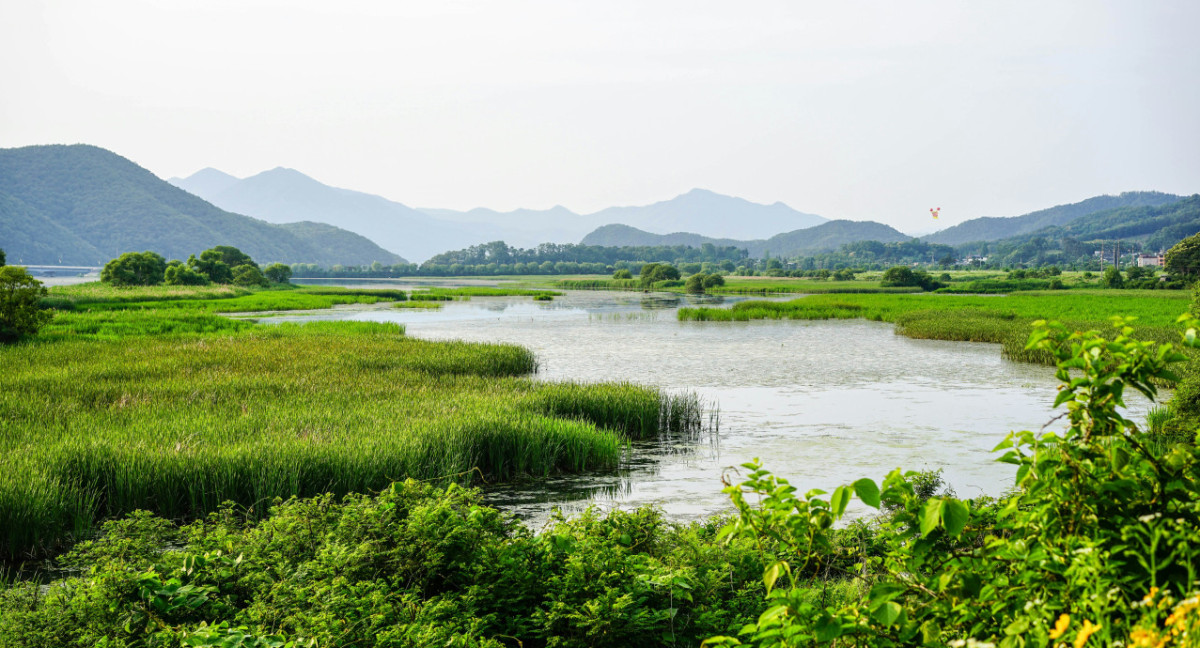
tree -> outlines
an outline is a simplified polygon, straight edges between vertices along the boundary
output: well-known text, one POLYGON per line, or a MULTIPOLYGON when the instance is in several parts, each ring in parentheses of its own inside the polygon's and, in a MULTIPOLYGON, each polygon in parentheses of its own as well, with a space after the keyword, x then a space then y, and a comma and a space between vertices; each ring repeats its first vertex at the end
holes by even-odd
POLYGON ((211 254, 207 251, 198 258, 194 255, 189 256, 187 263, 188 267, 207 278, 210 282, 224 284, 231 283, 233 278, 230 266, 220 260, 219 255, 211 254))
POLYGON ((0 342, 11 342, 24 336, 36 334, 39 329, 54 316, 50 310, 41 307, 40 301, 47 293, 46 289, 22 267, 14 266, 1 266, 0 271, 0 342))
POLYGON ((6 265, 6 256, 4 251, 1 247, 0 250, 0 267, 6 265))
POLYGON ((927 273, 919 270, 915 271, 903 266, 895 266, 885 271, 882 277, 881 286, 888 287, 918 286, 927 291, 935 290, 943 286, 927 273))
POLYGON ((234 246, 218 245, 201 253, 201 258, 216 258, 231 268, 235 268, 242 265, 250 265, 258 269, 258 265, 252 260, 250 256, 244 253, 234 246))
POLYGON ((648 263, 643 265, 639 273, 640 281, 643 287, 648 287, 660 281, 678 280, 681 276, 679 270, 670 264, 658 263, 648 263))
POLYGON ((111 284, 115 286, 127 286, 140 285, 144 286, 161 284, 164 279, 164 274, 166 267, 166 260, 160 255, 151 251, 139 252, 127 252, 108 262, 103 268, 100 276, 102 282, 111 284))
POLYGON ((613 279, 631 279, 632 275, 630 271, 626 268, 625 268, 615 270, 612 276, 613 279))
POLYGON ((208 277, 177 261, 173 261, 167 267, 164 273, 164 282, 169 285, 206 285, 210 283, 208 277))
POLYGON ((703 293, 705 289, 704 284, 705 275, 698 273, 689 276, 685 283, 685 291, 689 293, 703 293))
POLYGON ((267 279, 256 265, 245 264, 233 268, 232 273, 232 282, 237 285, 244 286, 261 286, 265 287, 269 285, 269 281, 267 279))
POLYGON ((272 282, 281 284, 288 283, 292 275, 292 271, 290 267, 281 263, 274 263, 263 269, 263 274, 272 282))
POLYGON ((1200 234, 1196 234, 1182 240, 1166 252, 1164 262, 1164 267, 1168 274, 1178 278, 1191 279, 1200 276, 1200 234))
POLYGON ((1124 280, 1120 271, 1114 267, 1111 266, 1105 269, 1101 282, 1104 287, 1120 289, 1124 287, 1124 280))
POLYGON ((915 280, 915 274, 911 269, 903 266, 894 266, 885 271, 882 277, 882 286, 908 286, 919 285, 915 280))

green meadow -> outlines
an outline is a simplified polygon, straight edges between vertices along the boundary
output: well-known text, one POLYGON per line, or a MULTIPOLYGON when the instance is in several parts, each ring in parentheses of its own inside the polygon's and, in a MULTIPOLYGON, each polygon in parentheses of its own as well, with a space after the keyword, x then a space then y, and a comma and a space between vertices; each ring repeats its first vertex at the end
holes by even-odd
POLYGON ((277 497, 374 492, 404 478, 471 483, 615 466, 630 440, 698 430, 702 416, 695 397, 674 397, 631 384, 576 385, 535 382, 536 358, 516 346, 415 340, 394 324, 336 322, 263 326, 214 314, 227 311, 276 310, 284 304, 380 300, 394 295, 308 293, 301 291, 236 291, 133 289, 129 295, 111 295, 103 290, 73 289, 53 292, 50 299, 73 298, 72 310, 60 313, 35 341, 0 350, 0 557, 11 560, 53 553, 90 534, 98 522, 142 508, 176 520, 203 516, 227 500, 260 513, 277 497))

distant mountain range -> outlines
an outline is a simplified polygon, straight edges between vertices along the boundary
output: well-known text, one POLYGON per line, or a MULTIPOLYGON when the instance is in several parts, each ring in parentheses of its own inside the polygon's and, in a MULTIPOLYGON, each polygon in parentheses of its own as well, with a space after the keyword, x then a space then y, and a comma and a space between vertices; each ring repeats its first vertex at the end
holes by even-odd
POLYGON ((926 242, 953 245, 960 245, 966 243, 1006 239, 1050 227, 1061 226, 1081 217, 1103 211, 1124 207, 1155 206, 1179 201, 1181 196, 1157 192, 1125 192, 1115 196, 1111 195, 1096 196, 1076 203, 1061 205, 1015 217, 984 217, 973 219, 923 237, 926 242))
POLYGON ((153 250, 169 258, 182 258, 220 244, 237 246, 259 262, 305 262, 325 265, 342 264, 398 263, 404 260, 361 236, 320 223, 297 223, 281 226, 225 211, 154 176, 151 172, 108 150, 88 145, 49 145, 0 150, 0 247, 4 248, 10 263, 37 264, 100 265, 123 252, 153 250))
MULTIPOLYGON (((545 242, 612 246, 711 245, 742 247, 753 256, 797 256, 838 249, 844 243, 867 240, 894 242, 911 238, 887 225, 869 221, 830 220, 795 210, 782 203, 760 204, 699 189, 650 205, 609 208, 581 216, 564 207, 504 212, 480 208, 467 211, 416 209, 375 195, 328 186, 292 169, 278 168, 242 179, 211 168, 165 183, 146 170, 110 151, 85 145, 0 149, 0 243, 11 260, 23 263, 99 264, 124 251, 150 249, 178 259, 216 244, 235 244, 259 260, 354 265, 403 262, 404 256, 418 263, 445 251, 501 240, 515 247, 531 248, 545 242)), ((1128 192, 1115 196, 1101 196, 1016 217, 974 219, 922 238, 929 242, 961 246, 978 241, 1014 240, 1039 236, 1081 239, 1138 237, 1148 244, 1170 245, 1196 230, 1191 211, 1165 209, 1182 198, 1161 192, 1128 192)))
POLYGON ((1181 240, 1200 232, 1200 194, 1163 204, 1146 206, 1127 206, 1107 209, 1077 217, 1062 225, 1054 225, 1002 239, 962 245, 969 248, 979 248, 984 242, 994 249, 1013 248, 1040 239, 1062 246, 1063 240, 1086 241, 1137 241, 1146 249, 1153 251, 1168 249, 1181 240))
POLYGON ((586 245, 615 246, 641 246, 684 245, 699 247, 707 243, 716 246, 732 246, 747 249, 751 258, 761 258, 768 253, 774 257, 794 257, 835 250, 845 243, 868 240, 887 242, 905 241, 913 238, 884 224, 868 221, 835 220, 824 222, 818 225, 778 234, 766 239, 746 240, 711 238, 692 233, 682 232, 660 235, 624 225, 609 225, 598 228, 584 237, 581 242, 586 245))
POLYGON ((532 248, 541 243, 574 243, 598 226, 615 223, 632 224, 651 232, 664 233, 686 229, 715 237, 736 235, 762 237, 826 222, 819 216, 799 212, 779 202, 767 206, 697 188, 672 199, 644 206, 613 207, 582 216, 560 205, 547 210, 521 209, 509 212, 481 208, 465 211, 429 208, 415 209, 379 196, 329 186, 292 169, 278 168, 243 179, 209 168, 185 178, 171 178, 170 182, 229 211, 247 214, 275 224, 303 220, 328 223, 366 236, 386 248, 418 262, 445 251, 501 239, 514 247, 532 248))

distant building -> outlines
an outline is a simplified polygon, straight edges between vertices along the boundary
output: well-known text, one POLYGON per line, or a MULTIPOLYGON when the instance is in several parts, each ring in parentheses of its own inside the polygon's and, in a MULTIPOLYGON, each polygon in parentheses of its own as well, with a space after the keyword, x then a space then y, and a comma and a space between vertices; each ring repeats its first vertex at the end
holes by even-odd
POLYGON ((1150 255, 1142 254, 1137 257, 1137 267, 1161 267, 1164 263, 1164 256, 1160 254, 1158 255, 1150 255))

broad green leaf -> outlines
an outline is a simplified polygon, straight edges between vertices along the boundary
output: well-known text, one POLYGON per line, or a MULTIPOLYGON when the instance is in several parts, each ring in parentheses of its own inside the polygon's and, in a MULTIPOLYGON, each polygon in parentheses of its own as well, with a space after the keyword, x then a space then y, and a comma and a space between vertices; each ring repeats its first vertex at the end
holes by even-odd
POLYGON ((956 538, 961 534, 969 520, 969 509, 967 505, 961 501, 954 499, 946 499, 943 504, 941 517, 943 525, 949 535, 956 538))
POLYGON ((764 572, 763 581, 768 593, 770 593, 779 577, 783 571, 785 565, 781 562, 777 561, 766 568, 764 572))
POLYGON ((942 498, 929 498, 920 514, 920 529, 922 536, 927 536, 938 526, 941 521, 941 514, 943 503, 942 498))
POLYGON ((873 508, 879 509, 880 503, 880 489, 872 479, 864 478, 853 483, 853 488, 855 493, 863 503, 873 508))
POLYGON ((844 486, 839 486, 833 493, 830 499, 831 514, 836 518, 840 518, 843 514, 850 500, 850 491, 844 486))
POLYGON ((876 621, 884 625, 893 625, 902 613, 902 607, 897 603, 892 601, 888 601, 874 609, 871 614, 876 621))

